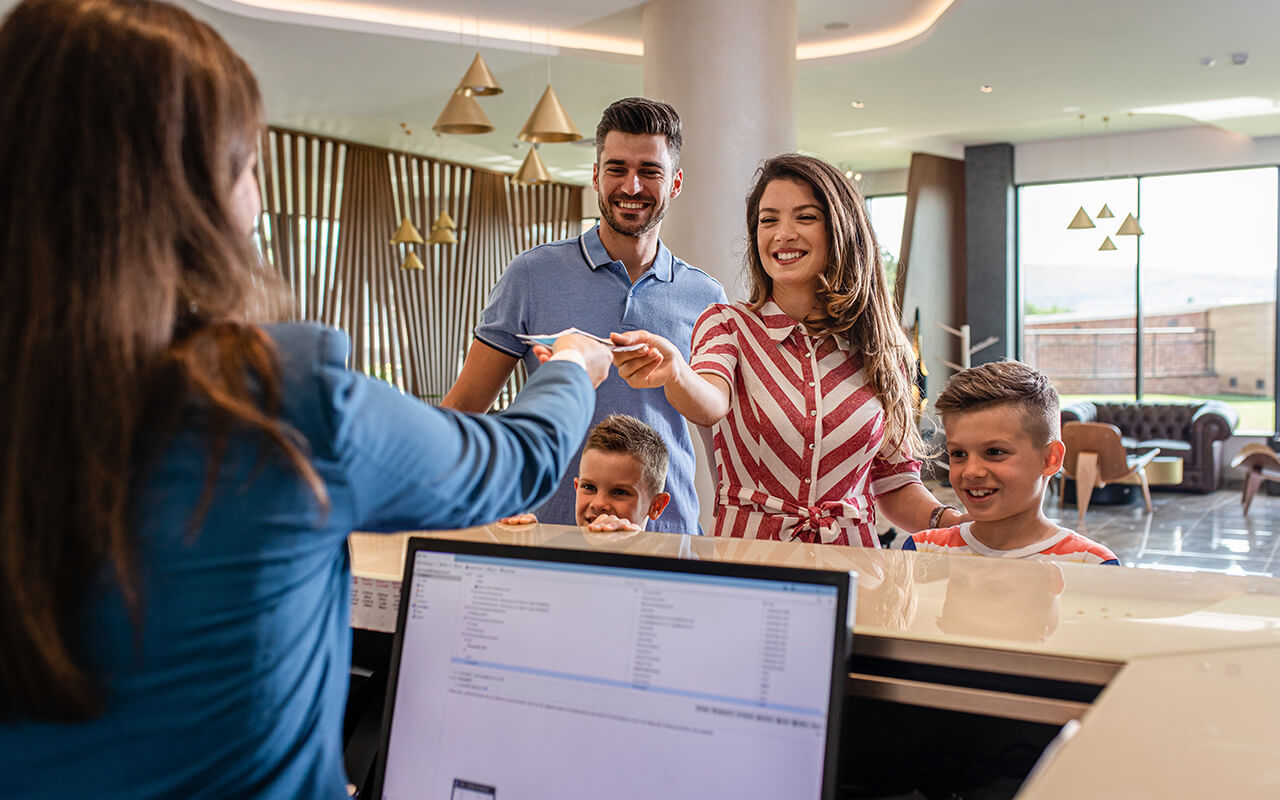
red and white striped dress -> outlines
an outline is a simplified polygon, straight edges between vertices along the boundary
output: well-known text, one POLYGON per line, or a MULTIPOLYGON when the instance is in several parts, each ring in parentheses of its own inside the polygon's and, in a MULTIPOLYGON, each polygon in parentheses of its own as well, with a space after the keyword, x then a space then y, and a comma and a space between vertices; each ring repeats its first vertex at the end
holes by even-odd
POLYGON ((878 546, 873 499, 919 480, 920 463, 902 452, 882 453, 886 414, 856 354, 842 335, 811 336, 771 300, 756 312, 741 304, 714 304, 700 316, 693 333, 691 365, 696 372, 718 374, 732 386, 729 414, 714 429, 714 443, 718 482, 714 534, 720 536, 878 546))

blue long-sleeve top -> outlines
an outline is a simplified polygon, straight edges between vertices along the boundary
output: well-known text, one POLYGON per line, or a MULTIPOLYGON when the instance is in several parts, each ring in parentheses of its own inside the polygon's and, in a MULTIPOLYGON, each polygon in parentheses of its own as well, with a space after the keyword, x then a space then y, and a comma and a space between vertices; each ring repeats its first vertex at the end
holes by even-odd
POLYGON ((88 722, 65 724, 36 721, 0 722, 0 774, 8 797, 202 797, 345 798, 341 737, 350 662, 350 567, 345 538, 353 530, 445 529, 477 524, 533 507, 553 491, 585 433, 594 408, 594 390, 584 370, 572 363, 550 362, 537 371, 506 413, 477 417, 430 407, 345 367, 348 339, 340 332, 307 323, 267 327, 282 361, 283 419, 301 434, 331 503, 326 514, 298 474, 258 435, 233 435, 222 463, 209 513, 194 535, 188 525, 203 490, 208 447, 195 410, 138 478, 135 499, 143 610, 140 630, 131 623, 115 581, 107 576, 85 592, 83 642, 86 657, 102 680, 106 712, 88 722))

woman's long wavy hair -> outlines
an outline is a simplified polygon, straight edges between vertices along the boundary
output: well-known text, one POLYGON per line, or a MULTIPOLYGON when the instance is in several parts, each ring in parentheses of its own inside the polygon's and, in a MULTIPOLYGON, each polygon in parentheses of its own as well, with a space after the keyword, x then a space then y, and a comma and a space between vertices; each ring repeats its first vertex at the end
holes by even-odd
POLYGON ((0 394, 0 701, 0 715, 72 720, 90 717, 100 708, 99 683, 87 667, 77 623, 93 580, 104 575, 116 583, 137 626, 143 599, 131 518, 131 484, 164 432, 190 402, 202 404, 209 420, 209 461, 204 498, 188 522, 193 533, 210 498, 219 462, 232 429, 256 430, 275 446, 325 502, 322 485, 290 429, 278 421, 279 373, 271 341, 252 322, 278 318, 288 307, 281 280, 261 262, 233 209, 232 188, 256 152, 261 133, 261 97, 250 69, 212 29, 174 6, 150 0, 25 0, 0 26, 0 298, 0 358, 7 387, 0 394))
POLYGON ((917 427, 911 377, 917 368, 911 345, 901 327, 888 287, 878 245, 862 197, 838 169, 820 159, 793 153, 771 157, 759 169, 747 198, 746 223, 748 234, 747 263, 750 281, 749 307, 758 311, 772 296, 773 284, 760 259, 758 236, 759 206, 767 185, 776 180, 789 180, 809 187, 824 209, 830 263, 819 277, 818 301, 826 313, 804 320, 813 333, 845 336, 855 352, 859 353, 887 417, 884 453, 904 449, 917 457, 927 452, 917 427))

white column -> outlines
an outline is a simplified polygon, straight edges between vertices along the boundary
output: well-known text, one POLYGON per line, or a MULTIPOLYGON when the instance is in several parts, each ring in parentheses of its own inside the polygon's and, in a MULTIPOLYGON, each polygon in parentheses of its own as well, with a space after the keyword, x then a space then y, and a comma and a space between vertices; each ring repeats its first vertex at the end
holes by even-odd
MULTIPOLYGON (((758 165, 768 157, 796 149, 794 102, 796 30, 796 0, 650 0, 644 11, 644 95, 673 105, 682 117, 684 188, 661 226, 662 240, 683 260, 706 271, 722 283, 731 301, 745 299, 745 198, 758 165)), ((714 497, 712 464, 695 429, 694 438, 699 465, 695 481, 700 503, 700 521, 707 534, 711 531, 714 497)))
POLYGON ((662 239, 676 255, 721 280, 731 301, 745 298, 743 263, 745 236, 745 198, 757 166, 767 157, 796 149, 794 102, 796 30, 796 0, 650 0, 644 11, 644 94, 671 103, 682 116, 684 142, 681 161, 685 186, 662 225, 662 239))

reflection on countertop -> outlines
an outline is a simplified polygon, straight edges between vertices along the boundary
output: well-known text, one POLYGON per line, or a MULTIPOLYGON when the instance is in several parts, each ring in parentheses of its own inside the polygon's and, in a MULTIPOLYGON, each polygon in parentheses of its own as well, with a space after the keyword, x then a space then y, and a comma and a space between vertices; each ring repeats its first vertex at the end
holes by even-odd
MULTIPOLYGON (((1233 647, 1280 645, 1280 579, 1207 573, 1187 573, 1087 565, 989 559, 850 547, 640 532, 588 533, 577 527, 546 525, 511 526, 498 524, 422 535, 516 545, 611 551, 677 558, 750 562, 857 572, 858 578, 856 633, 1119 662, 1145 656, 1233 647)), ((404 544, 409 534, 356 534, 350 538, 355 576, 397 581, 402 573, 404 544)))

